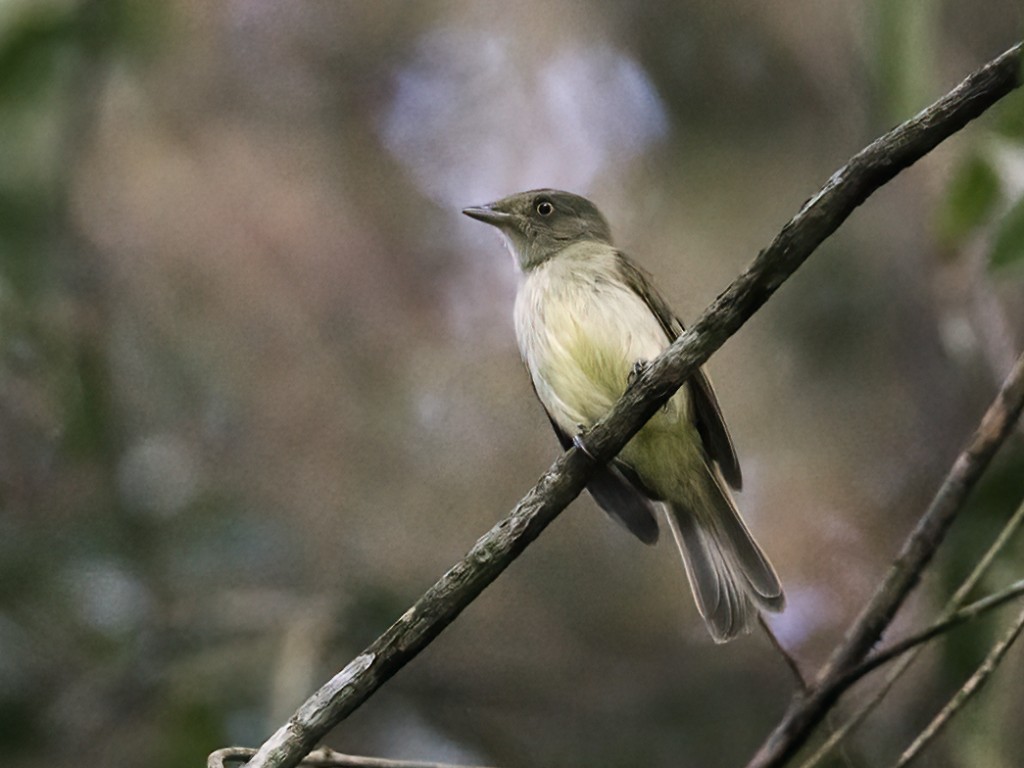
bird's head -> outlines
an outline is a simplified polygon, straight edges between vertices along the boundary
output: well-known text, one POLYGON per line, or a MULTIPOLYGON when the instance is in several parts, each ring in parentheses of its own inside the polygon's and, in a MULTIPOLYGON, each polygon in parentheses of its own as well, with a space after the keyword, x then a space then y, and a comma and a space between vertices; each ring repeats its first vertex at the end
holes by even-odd
POLYGON ((515 194, 486 205, 462 209, 465 215, 496 227, 502 234, 520 269, 526 272, 550 258, 566 247, 579 242, 591 241, 611 245, 610 229, 604 217, 592 202, 582 197, 568 192, 549 189, 539 189, 515 194))

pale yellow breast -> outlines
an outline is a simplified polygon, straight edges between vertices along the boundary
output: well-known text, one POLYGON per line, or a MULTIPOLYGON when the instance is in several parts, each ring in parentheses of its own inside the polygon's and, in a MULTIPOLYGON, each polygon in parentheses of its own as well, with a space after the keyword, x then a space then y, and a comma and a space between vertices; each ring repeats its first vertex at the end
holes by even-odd
POLYGON ((525 277, 517 297, 515 315, 517 336, 521 353, 530 371, 538 395, 548 411, 564 430, 573 434, 579 425, 589 426, 606 414, 625 389, 632 366, 637 360, 651 360, 669 344, 660 325, 643 300, 618 279, 613 252, 608 246, 589 245, 589 250, 561 255, 538 267, 525 277))

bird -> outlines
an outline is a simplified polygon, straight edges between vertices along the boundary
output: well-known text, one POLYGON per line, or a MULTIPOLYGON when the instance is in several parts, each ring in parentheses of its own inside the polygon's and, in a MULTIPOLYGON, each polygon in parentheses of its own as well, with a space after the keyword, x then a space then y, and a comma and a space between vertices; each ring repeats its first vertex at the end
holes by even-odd
MULTIPOLYGON (((514 325, 518 346, 533 387, 563 448, 584 444, 585 432, 606 415, 636 376, 683 332, 684 326, 654 286, 650 274, 614 245, 608 220, 588 198, 551 188, 517 193, 485 205, 464 208, 461 213, 496 228, 513 257, 520 276, 514 307, 514 325)), ((702 367, 668 400, 611 461, 595 470, 586 487, 599 506, 647 545, 659 540, 657 509, 661 507, 682 559, 696 606, 714 642, 723 643, 751 630, 761 611, 782 612, 786 599, 775 569, 742 520, 730 487, 740 491, 743 481, 736 451, 707 371, 702 367)))

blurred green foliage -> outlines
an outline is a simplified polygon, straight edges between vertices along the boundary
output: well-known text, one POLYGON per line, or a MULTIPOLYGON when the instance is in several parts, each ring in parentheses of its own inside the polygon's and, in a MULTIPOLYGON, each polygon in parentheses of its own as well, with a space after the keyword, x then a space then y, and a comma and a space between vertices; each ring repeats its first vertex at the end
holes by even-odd
POLYGON ((946 241, 954 246, 989 219, 1001 197, 999 177, 989 162, 976 154, 970 154, 962 162, 949 185, 943 209, 940 215, 941 234, 946 241))
POLYGON ((973 148, 961 158, 951 177, 939 219, 940 235, 947 245, 955 249, 964 245, 969 239, 980 237, 984 239, 989 265, 995 270, 1015 265, 1024 260, 1024 189, 1020 179, 1020 164, 1024 162, 1024 100, 1020 93, 1013 93, 995 108, 988 135, 972 140, 973 148))
POLYGON ((116 0, 99 2, 59 2, 13 3, 6 11, 6 21, 0 29, 0 131, 5 139, 0 146, 0 273, 8 288, 25 297, 44 286, 54 266, 54 255, 40 249, 45 243, 52 247, 53 223, 63 204, 72 144, 80 137, 68 134, 76 129, 89 130, 76 119, 76 111, 89 107, 78 102, 78 89, 92 87, 90 62, 101 58, 103 67, 112 66, 118 59, 135 65, 157 52, 162 28, 169 17, 164 4, 116 0))
POLYGON ((911 3, 889 2, 885 0, 875 0, 868 4, 868 15, 871 20, 873 51, 869 64, 873 69, 876 86, 874 94, 878 104, 879 126, 883 130, 915 113, 926 105, 933 86, 937 48, 937 32, 941 3, 936 0, 920 0, 911 3))
POLYGON ((1003 267, 1018 263, 1024 259, 1024 195, 1012 204, 999 223, 994 237, 990 255, 990 262, 993 267, 1003 267))

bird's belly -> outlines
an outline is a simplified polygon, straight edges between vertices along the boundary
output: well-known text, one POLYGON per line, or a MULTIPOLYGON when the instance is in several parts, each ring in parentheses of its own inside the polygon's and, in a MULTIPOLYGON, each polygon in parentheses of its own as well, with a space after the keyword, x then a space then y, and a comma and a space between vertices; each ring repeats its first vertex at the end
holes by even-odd
POLYGON ((589 426, 609 412, 613 404, 624 391, 627 385, 630 366, 624 355, 625 349, 609 343, 608 338, 596 339, 585 333, 581 332, 561 337, 539 356, 534 372, 534 382, 541 400, 560 424, 571 431, 581 425, 589 426))

